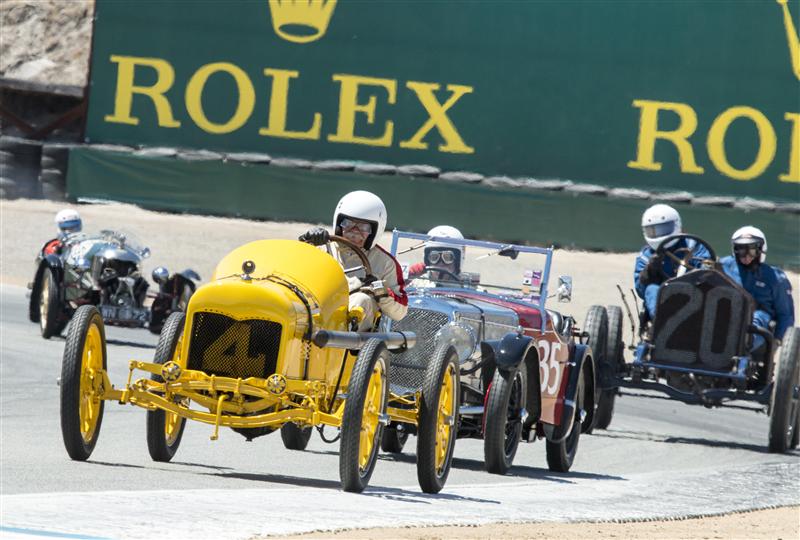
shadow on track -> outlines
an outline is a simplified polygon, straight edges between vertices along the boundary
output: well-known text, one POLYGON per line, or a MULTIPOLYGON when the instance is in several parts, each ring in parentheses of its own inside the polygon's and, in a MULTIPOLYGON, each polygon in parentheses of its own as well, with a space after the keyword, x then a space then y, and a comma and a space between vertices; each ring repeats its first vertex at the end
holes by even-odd
POLYGON ((611 431, 594 431, 591 436, 594 437, 614 439, 623 439, 672 444, 686 444, 716 448, 726 448, 736 450, 743 450, 763 454, 769 453, 766 445, 752 444, 732 441, 716 440, 701 438, 681 437, 656 434, 644 432, 615 430, 611 431))
MULTIPOLYGON (((560 473, 551 471, 545 468, 539 468, 514 464, 506 476, 550 481, 560 483, 575 483, 570 480, 586 479, 601 480, 626 480, 625 478, 617 476, 577 472, 560 473)), ((452 468, 480 472, 485 471, 484 462, 479 460, 455 457, 452 464, 452 468)), ((412 464, 416 464, 416 456, 412 454, 380 454, 378 459, 412 464)))

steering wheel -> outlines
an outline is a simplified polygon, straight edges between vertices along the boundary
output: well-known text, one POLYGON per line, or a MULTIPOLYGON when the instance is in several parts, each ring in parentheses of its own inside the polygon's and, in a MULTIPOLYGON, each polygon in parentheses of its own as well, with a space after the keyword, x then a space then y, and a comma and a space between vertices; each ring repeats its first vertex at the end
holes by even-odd
POLYGON ((453 278, 453 280, 460 283, 463 279, 452 271, 446 268, 435 266, 427 266, 427 264, 424 268, 423 273, 428 273, 432 271, 442 273, 447 275, 453 278))
POLYGON ((365 250, 351 241, 341 236, 335 235, 329 235, 329 241, 341 244, 351 249, 360 259, 365 269, 366 275, 372 275, 372 269, 365 250))
MULTIPOLYGON (((711 260, 716 260, 716 254, 712 246, 707 242, 698 236, 689 234, 677 234, 666 238, 660 242, 655 251, 655 256, 663 258, 667 256, 679 265, 675 275, 683 275, 686 271, 694 269, 688 263, 694 259, 699 259, 694 254, 694 250, 699 246, 703 246, 708 250, 711 260), (684 239, 688 239, 693 240, 697 243, 692 247, 681 247, 674 251, 669 251, 666 245, 684 239)), ((662 264, 661 271, 664 276, 669 278, 662 264)))

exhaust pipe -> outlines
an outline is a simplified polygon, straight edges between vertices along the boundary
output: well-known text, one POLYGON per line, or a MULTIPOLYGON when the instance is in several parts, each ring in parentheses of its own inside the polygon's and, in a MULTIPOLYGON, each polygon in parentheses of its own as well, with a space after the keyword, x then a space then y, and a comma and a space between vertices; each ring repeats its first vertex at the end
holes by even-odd
POLYGON ((400 351, 412 348, 416 343, 416 334, 412 332, 350 332, 321 330, 314 333, 312 337, 312 341, 317 347, 324 348, 334 348, 356 350, 360 350, 371 339, 377 339, 383 341, 390 350, 400 351))

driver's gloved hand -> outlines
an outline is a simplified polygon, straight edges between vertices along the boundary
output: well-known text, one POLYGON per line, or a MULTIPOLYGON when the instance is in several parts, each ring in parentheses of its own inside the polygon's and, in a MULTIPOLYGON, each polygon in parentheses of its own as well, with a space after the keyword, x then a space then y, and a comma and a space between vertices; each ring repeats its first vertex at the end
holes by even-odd
POLYGON ((367 274, 363 279, 362 281, 362 285, 366 286, 371 284, 374 282, 378 281, 377 277, 371 274, 367 274))
POLYGON ((330 238, 330 234, 326 229, 319 227, 313 228, 299 236, 298 240, 304 242, 317 246, 323 245, 329 242, 330 238))
POLYGON ((367 276, 367 278, 372 277, 373 279, 368 283, 364 283, 360 290, 365 293, 371 296, 376 300, 379 300, 388 296, 388 293, 383 281, 377 279, 373 276, 367 276))
POLYGON ((643 270, 640 272, 639 277, 640 282, 644 285, 648 285, 654 283, 660 283, 662 276, 662 267, 663 261, 661 257, 652 257, 643 270))

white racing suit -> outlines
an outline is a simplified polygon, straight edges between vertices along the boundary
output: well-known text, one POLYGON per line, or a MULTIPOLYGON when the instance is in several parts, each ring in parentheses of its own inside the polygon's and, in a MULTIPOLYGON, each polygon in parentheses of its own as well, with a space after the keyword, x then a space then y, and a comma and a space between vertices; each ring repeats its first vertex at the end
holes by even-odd
MULTIPOLYGON (((372 329, 375 318, 379 312, 395 321, 401 320, 406 314, 408 309, 408 298, 404 288, 405 286, 400 265, 389 253, 376 244, 366 252, 371 267, 372 275, 383 282, 387 295, 377 300, 371 295, 360 291, 363 284, 363 279, 358 277, 348 277, 348 282, 350 293, 349 308, 361 307, 365 313, 364 319, 358 327, 358 331, 367 331, 372 329)), ((349 248, 331 243, 331 250, 332 254, 346 271, 363 265, 361 259, 349 248)), ((359 275, 364 276, 363 270, 359 275)))

